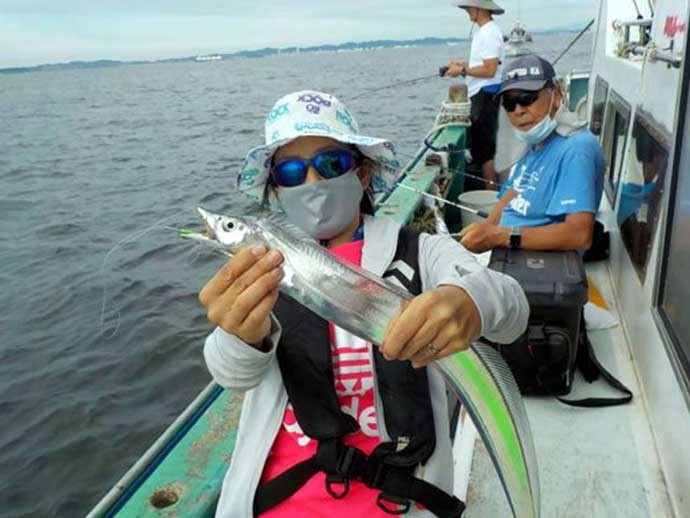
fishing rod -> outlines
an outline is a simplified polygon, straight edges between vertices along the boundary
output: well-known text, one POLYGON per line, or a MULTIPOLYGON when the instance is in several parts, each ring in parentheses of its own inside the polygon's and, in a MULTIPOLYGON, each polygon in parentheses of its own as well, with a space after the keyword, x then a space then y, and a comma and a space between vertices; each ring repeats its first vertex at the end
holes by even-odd
POLYGON ((480 210, 476 209, 457 203, 451 202, 439 196, 434 195, 418 189, 411 187, 401 183, 398 183, 398 186, 425 196, 443 203, 449 205, 453 206, 462 210, 481 217, 484 218, 488 218, 490 214, 485 211, 480 210))
POLYGON ((460 170, 454 170, 449 168, 448 171, 454 174, 458 174, 462 176, 470 178, 484 183, 488 185, 494 186, 500 189, 500 188, 504 187, 502 183, 489 180, 479 176, 464 172, 460 170))
POLYGON ((595 20, 592 18, 585 28, 580 31, 580 32, 559 56, 553 61, 552 65, 555 66, 556 64, 570 49, 588 29, 593 25, 595 20))
POLYGON ((403 81, 393 83, 379 87, 374 88, 365 90, 359 94, 352 97, 346 98, 343 100, 348 102, 359 98, 369 94, 388 89, 401 86, 405 86, 419 82, 428 80, 439 77, 439 73, 434 73, 436 74, 423 76, 403 81))
MULTIPOLYGON (((405 86, 417 83, 417 82, 426 81, 439 77, 444 77, 449 67, 441 67, 437 73, 423 76, 407 80, 396 82, 379 87, 368 89, 361 92, 361 93, 343 100, 348 102, 370 94, 396 87, 405 86)), ((552 64, 555 65, 561 58, 579 39, 593 24, 595 20, 593 18, 587 25, 558 57, 552 64)))
MULTIPOLYGON (((496 187, 500 189, 500 188, 504 187, 502 183, 489 180, 482 177, 465 172, 459 169, 455 169, 448 167, 448 172, 470 178, 496 187)), ((407 153, 396 151, 401 157, 406 158, 411 160, 416 158, 416 155, 411 155, 407 153)), ((451 150, 450 149, 443 151, 451 154, 457 154, 464 153, 464 151, 451 150)))

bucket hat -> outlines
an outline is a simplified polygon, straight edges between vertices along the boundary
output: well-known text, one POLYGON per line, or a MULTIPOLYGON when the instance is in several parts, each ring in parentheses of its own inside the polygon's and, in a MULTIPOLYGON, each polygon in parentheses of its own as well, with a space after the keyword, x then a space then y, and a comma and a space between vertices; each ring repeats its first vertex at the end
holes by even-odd
POLYGON ((491 0, 451 0, 451 5, 461 8, 473 7, 483 9, 497 15, 504 14, 505 10, 499 6, 491 0))
POLYGON ((278 100, 269 113, 265 121, 265 143, 250 150, 241 166, 238 178, 238 189, 246 195, 258 201, 262 199, 271 170, 273 156, 278 148, 299 137, 310 136, 328 137, 340 142, 356 146, 359 151, 374 162, 371 189, 375 199, 379 195, 393 188, 401 165, 396 156, 394 145, 386 139, 364 136, 359 133, 359 127, 352 113, 336 98, 330 94, 309 90, 305 90, 289 94, 278 100))

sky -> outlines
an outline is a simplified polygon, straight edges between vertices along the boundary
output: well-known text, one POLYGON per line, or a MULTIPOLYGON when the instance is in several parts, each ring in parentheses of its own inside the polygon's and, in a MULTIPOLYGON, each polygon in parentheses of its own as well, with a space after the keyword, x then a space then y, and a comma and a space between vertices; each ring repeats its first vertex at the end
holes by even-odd
MULTIPOLYGON (((0 68, 80 60, 112 59, 123 60, 146 60, 253 49, 269 46, 282 47, 295 45, 300 46, 378 39, 410 39, 430 36, 443 37, 468 37, 470 24, 465 13, 451 5, 447 0, 270 0, 0 0, 0 68)), ((595 0, 495 0, 507 13, 496 18, 506 34, 518 17, 532 31, 584 24, 596 14, 595 0)))

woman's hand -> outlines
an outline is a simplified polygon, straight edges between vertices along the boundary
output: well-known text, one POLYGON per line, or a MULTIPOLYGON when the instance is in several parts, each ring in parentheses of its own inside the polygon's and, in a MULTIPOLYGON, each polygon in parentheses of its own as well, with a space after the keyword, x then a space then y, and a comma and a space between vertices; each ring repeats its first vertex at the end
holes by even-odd
POLYGON ((395 318, 390 322, 386 331, 384 341, 380 349, 387 359, 410 360, 415 368, 424 366, 435 360, 468 348, 471 342, 479 337, 481 330, 481 320, 479 312, 473 301, 463 289, 453 286, 442 286, 416 297, 400 310, 395 318))
POLYGON ((487 221, 480 221, 482 222, 473 223, 462 229, 459 235, 461 244, 467 249, 475 253, 480 253, 498 247, 505 247, 509 246, 510 234, 510 228, 498 226, 487 221))
POLYGON ((206 308, 209 321, 217 325, 227 332, 236 336, 253 347, 260 348, 270 331, 270 314, 278 296, 278 286, 283 276, 282 264, 283 258, 279 251, 273 250, 269 252, 263 245, 242 249, 231 259, 208 281, 199 294, 199 300, 206 308))

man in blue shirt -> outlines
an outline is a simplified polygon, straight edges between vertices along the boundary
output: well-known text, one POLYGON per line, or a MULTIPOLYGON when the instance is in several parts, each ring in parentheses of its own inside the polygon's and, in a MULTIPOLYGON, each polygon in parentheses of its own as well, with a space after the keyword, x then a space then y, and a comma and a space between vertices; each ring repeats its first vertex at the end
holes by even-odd
POLYGON ((515 60, 505 72, 499 95, 517 137, 528 144, 528 151, 515 165, 495 207, 486 221, 470 225, 462 229, 460 242, 471 251, 481 252, 498 247, 507 247, 540 250, 587 250, 591 245, 595 216, 602 196, 604 177, 604 159, 600 146, 594 135, 581 124, 574 126, 568 122, 568 113, 561 107, 562 93, 551 64, 537 56, 531 55, 515 60))

